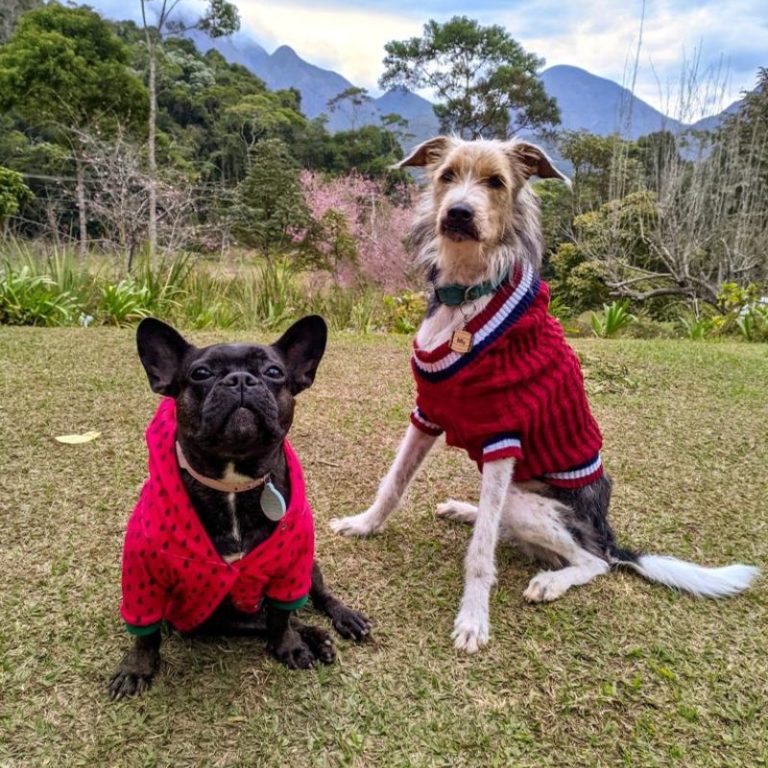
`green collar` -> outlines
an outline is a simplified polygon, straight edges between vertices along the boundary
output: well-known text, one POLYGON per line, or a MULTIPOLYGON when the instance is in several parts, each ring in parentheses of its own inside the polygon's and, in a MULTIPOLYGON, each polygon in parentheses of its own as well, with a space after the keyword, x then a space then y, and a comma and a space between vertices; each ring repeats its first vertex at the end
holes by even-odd
POLYGON ((434 288, 435 295, 439 303, 449 306, 458 306, 466 302, 478 299, 488 294, 494 293, 509 277, 508 271, 497 281, 487 281, 477 284, 469 286, 458 284, 451 284, 434 288))

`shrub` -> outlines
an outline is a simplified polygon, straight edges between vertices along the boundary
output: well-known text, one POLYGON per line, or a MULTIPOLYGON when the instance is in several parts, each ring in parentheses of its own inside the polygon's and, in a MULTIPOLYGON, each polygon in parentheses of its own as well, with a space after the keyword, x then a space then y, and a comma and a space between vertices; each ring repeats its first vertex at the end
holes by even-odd
POLYGON ((98 319, 105 323, 119 326, 131 324, 151 314, 151 296, 148 288, 140 284, 132 278, 126 278, 115 284, 108 282, 102 286, 98 309, 98 319))
POLYGON ((67 325, 73 323, 82 311, 77 296, 68 291, 62 291, 50 275, 36 274, 27 264, 16 270, 7 263, 0 271, 0 324, 46 326, 67 325))
POLYGON ((630 313, 628 300, 613 301, 610 305, 604 305, 603 309, 603 313, 599 315, 593 312, 591 316, 591 324, 594 334, 601 338, 612 338, 620 331, 636 321, 635 316, 630 313))
POLYGON ((422 292, 415 292, 408 291, 398 296, 385 296, 383 300, 385 311, 385 321, 387 329, 402 334, 411 334, 415 332, 424 316, 426 309, 426 295, 422 292))
POLYGON ((600 263, 588 259, 585 251, 577 244, 568 242, 560 244, 556 252, 551 256, 549 265, 552 276, 550 282, 553 295, 572 309, 575 314, 601 306, 609 300, 609 290, 605 283, 605 271, 600 263))
POLYGON ((715 327, 711 317, 698 317, 691 315, 680 315, 678 319, 678 324, 688 339, 697 341, 705 339, 713 333, 715 327))

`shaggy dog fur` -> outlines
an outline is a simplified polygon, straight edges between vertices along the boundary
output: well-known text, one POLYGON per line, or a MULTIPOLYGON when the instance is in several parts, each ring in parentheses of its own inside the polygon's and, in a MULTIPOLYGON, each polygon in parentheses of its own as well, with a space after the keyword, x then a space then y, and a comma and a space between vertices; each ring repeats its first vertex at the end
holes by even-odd
MULTIPOLYGON (((718 568, 708 568, 669 557, 641 554, 618 547, 608 521, 611 481, 607 474, 580 488, 562 488, 536 481, 523 486, 513 483, 514 459, 506 458, 483 464, 479 506, 452 500, 438 506, 437 515, 475 525, 466 560, 464 593, 453 630, 454 646, 471 653, 487 643, 489 635, 488 606, 490 589, 495 581, 495 548, 498 540, 515 542, 523 551, 555 568, 534 575, 523 595, 532 602, 555 600, 572 586, 585 583, 617 566, 627 566, 649 579, 702 596, 716 597, 734 594, 746 588, 758 573, 756 568, 739 564, 718 568)), ((411 238, 433 288, 453 283, 469 286, 488 281, 497 283, 517 266, 529 265, 538 273, 542 260, 542 242, 537 199, 528 182, 532 175, 568 181, 537 146, 521 141, 465 141, 440 135, 417 147, 400 165, 426 168, 428 182, 416 213, 411 238)), ((377 532, 400 503, 407 486, 436 439, 410 426, 372 506, 362 514, 332 521, 332 528, 341 534, 364 536, 377 532)), ((455 307, 431 299, 426 317, 416 336, 421 350, 433 350, 485 308, 490 295, 455 307)))

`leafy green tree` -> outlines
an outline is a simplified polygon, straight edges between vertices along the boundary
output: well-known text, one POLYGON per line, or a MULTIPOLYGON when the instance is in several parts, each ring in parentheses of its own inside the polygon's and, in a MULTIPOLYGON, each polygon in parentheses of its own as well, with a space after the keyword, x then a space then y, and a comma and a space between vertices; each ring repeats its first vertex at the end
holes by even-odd
POLYGON ((330 140, 336 149, 333 162, 328 169, 335 173, 347 173, 355 170, 367 178, 378 178, 392 176, 401 181, 406 177, 404 173, 391 171, 391 166, 403 157, 402 149, 390 131, 377 125, 366 125, 355 131, 341 131, 331 135, 330 140))
POLYGON ((87 240, 87 216, 84 177, 85 158, 82 149, 82 133, 90 131, 109 133, 121 123, 127 127, 146 115, 146 92, 141 83, 127 68, 128 53, 125 46, 97 14, 85 7, 67 8, 55 2, 24 15, 8 43, 0 48, 0 110, 12 110, 30 124, 49 130, 56 139, 71 149, 76 174, 81 260, 85 255, 87 240))
POLYGON ((300 233, 311 224, 311 218, 303 195, 299 177, 299 169, 284 142, 278 139, 267 139, 256 144, 252 151, 251 168, 243 182, 238 186, 234 231, 239 240, 250 247, 257 248, 267 259, 291 246, 300 233))
POLYGON ((248 95, 226 110, 226 123, 240 140, 246 169, 250 168, 250 153, 256 143, 270 137, 277 138, 293 129, 303 126, 307 120, 290 106, 286 106, 278 93, 265 91, 264 93, 248 95))
POLYGON ((356 130, 361 109, 369 105, 372 100, 366 89, 354 86, 350 86, 328 101, 327 106, 330 113, 342 112, 350 122, 350 126, 352 131, 356 130))
POLYGON ((434 108, 442 132, 456 133, 465 138, 491 137, 506 138, 525 128, 539 128, 556 125, 561 120, 555 99, 548 97, 537 73, 545 61, 527 52, 500 25, 482 26, 476 21, 463 16, 456 16, 443 24, 431 19, 424 27, 422 36, 386 43, 385 71, 380 80, 382 88, 403 87, 414 89, 428 88, 438 97, 434 108))
POLYGON ((0 229, 5 229, 8 218, 17 214, 24 203, 32 199, 32 192, 24 182, 21 174, 0 166, 0 229))
POLYGON ((199 30, 214 38, 230 34, 238 30, 240 23, 236 7, 225 0, 207 0, 203 15, 190 24, 174 18, 174 14, 182 0, 140 0, 143 26, 148 54, 148 64, 149 113, 147 155, 150 181, 149 192, 149 218, 148 241, 150 259, 154 258, 157 246, 157 169, 156 146, 157 124, 157 69, 158 51, 162 47, 163 37, 166 33, 179 34, 194 29, 199 30), (149 14, 150 9, 156 12, 154 23, 150 23, 149 14))

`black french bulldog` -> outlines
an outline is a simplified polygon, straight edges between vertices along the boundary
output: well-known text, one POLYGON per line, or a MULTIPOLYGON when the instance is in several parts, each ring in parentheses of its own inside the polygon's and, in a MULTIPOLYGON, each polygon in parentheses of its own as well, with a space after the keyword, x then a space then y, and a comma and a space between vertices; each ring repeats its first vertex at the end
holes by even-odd
MULTIPOLYGON (((169 465, 176 460, 191 509, 188 515, 196 515, 216 553, 208 550, 211 562, 222 571, 261 545, 270 546, 279 538, 280 508, 262 501, 268 484, 282 496, 291 511, 292 470, 284 442, 293 420, 295 395, 312 384, 326 345, 327 329, 322 317, 310 316, 296 322, 274 345, 222 344, 196 349, 171 327, 153 318, 142 320, 137 333, 138 352, 153 392, 175 399, 176 455, 169 448, 159 460, 169 465)), ((206 618, 190 631, 207 634, 266 634, 268 650, 281 662, 291 669, 307 669, 317 661, 328 664, 335 660, 335 647, 327 631, 301 623, 292 617, 293 602, 277 607, 267 599, 258 611, 243 611, 231 593, 226 595, 212 611, 200 606, 206 618)), ((160 666, 161 623, 140 627, 134 643, 108 684, 113 699, 139 694, 148 688, 160 666)), ((311 568, 310 598, 314 606, 329 616, 336 631, 344 638, 362 640, 370 633, 369 619, 345 605, 326 588, 317 562, 311 560, 312 544, 299 551, 308 555, 311 568)), ((133 564, 124 558, 123 573, 124 606, 131 579, 141 578, 141 588, 170 601, 180 573, 166 584, 130 573, 133 564)), ((177 528, 170 504, 163 512, 169 528, 177 528)), ((173 444, 174 437, 167 432, 159 437, 173 444)), ((204 592, 187 588, 186 597, 204 592)), ((198 524, 187 519, 186 529, 198 524)), ((209 591, 218 585, 204 582, 209 591)), ((178 472, 176 464, 168 472, 178 472)))

